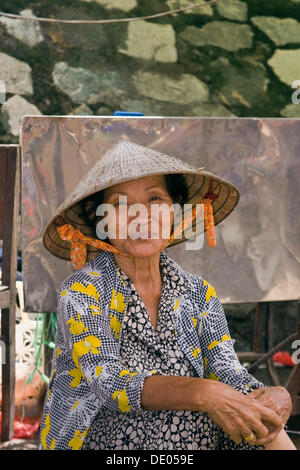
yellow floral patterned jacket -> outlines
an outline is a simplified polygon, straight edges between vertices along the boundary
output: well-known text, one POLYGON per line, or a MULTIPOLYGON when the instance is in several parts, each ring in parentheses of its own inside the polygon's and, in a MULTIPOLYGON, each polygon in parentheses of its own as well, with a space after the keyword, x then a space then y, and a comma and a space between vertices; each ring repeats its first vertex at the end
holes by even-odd
MULTIPOLYGON (((122 319, 126 310, 130 295, 130 290, 125 284, 115 267, 114 255, 107 251, 102 251, 99 255, 84 267, 67 278, 60 287, 58 294, 58 305, 56 343, 52 364, 52 368, 45 401, 40 429, 40 449, 51 450, 61 449, 80 450, 91 423, 102 406, 123 413, 141 412, 141 394, 145 379, 155 373, 155 370, 145 370, 141 373, 133 370, 127 370, 120 355, 120 340, 122 332, 122 319)), ((224 311, 213 287, 200 276, 185 271, 163 251, 160 260, 172 266, 173 271, 182 279, 186 289, 179 298, 174 298, 173 306, 176 329, 175 333, 180 347, 201 378, 208 378, 222 381, 245 393, 264 385, 253 377, 240 363, 233 347, 234 342, 230 336, 224 311)))

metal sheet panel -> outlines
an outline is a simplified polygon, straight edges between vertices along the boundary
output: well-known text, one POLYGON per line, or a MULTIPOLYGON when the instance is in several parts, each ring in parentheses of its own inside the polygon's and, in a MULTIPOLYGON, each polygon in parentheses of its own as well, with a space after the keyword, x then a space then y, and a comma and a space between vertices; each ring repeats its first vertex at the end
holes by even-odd
POLYGON ((20 141, 22 152, 22 180, 23 224, 22 241, 23 277, 25 284, 25 310, 35 312, 52 312, 56 310, 56 290, 60 284, 73 270, 71 263, 59 259, 50 254, 42 245, 42 235, 48 221, 55 213, 57 208, 101 156, 122 137, 174 156, 226 178, 239 188, 241 195, 240 201, 234 212, 216 227, 217 248, 208 248, 206 244, 198 251, 185 251, 185 243, 167 249, 167 253, 187 271, 201 275, 214 286, 221 301, 225 303, 290 300, 300 298, 300 221, 299 214, 300 192, 300 119, 211 118, 137 117, 25 116, 20 125, 20 141))

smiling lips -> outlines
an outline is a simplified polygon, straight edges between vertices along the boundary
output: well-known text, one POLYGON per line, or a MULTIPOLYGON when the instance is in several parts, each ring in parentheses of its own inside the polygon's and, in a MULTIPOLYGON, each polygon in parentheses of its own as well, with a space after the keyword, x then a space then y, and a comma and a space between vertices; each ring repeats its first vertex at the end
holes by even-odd
POLYGON ((140 232, 138 233, 138 237, 136 238, 148 239, 155 238, 157 237, 157 233, 151 234, 151 229, 150 231, 140 232))

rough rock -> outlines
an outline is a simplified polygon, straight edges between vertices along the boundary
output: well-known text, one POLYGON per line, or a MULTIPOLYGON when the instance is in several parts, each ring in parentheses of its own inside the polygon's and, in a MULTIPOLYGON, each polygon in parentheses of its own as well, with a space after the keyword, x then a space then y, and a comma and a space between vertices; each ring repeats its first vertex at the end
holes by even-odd
POLYGON ((272 68, 274 72, 280 80, 290 86, 296 80, 300 79, 300 49, 293 49, 285 50, 277 49, 271 58, 267 62, 272 68))
POLYGON ((228 59, 222 58, 218 58, 212 66, 221 79, 222 84, 218 89, 218 93, 221 100, 226 106, 232 106, 241 105, 250 109, 253 107, 259 106, 264 102, 269 81, 267 77, 265 67, 260 63, 249 61, 244 61, 238 66, 231 64, 228 59))
POLYGON ((1 108, 1 122, 3 126, 7 129, 9 133, 15 136, 19 136, 19 127, 21 118, 25 115, 43 115, 36 106, 30 103, 22 97, 18 95, 14 95, 5 102, 1 108))
POLYGON ((124 100, 121 104, 123 110, 127 111, 136 112, 141 112, 146 116, 163 116, 164 114, 164 108, 159 103, 151 102, 144 100, 132 99, 128 99, 124 100))
POLYGON ((236 116, 232 113, 226 108, 221 104, 202 103, 202 104, 197 105, 192 107, 189 112, 189 116, 194 117, 234 117, 236 116))
POLYGON ((251 29, 248 25, 242 25, 227 21, 212 21, 205 24, 201 29, 194 26, 189 26, 181 33, 181 37, 193 45, 196 46, 212 45, 230 51, 236 51, 240 49, 252 47, 252 41, 253 33, 251 29))
POLYGON ((172 77, 158 73, 139 71, 133 76, 133 82, 138 92, 146 97, 162 101, 172 102, 182 104, 188 104, 202 102, 207 102, 209 99, 209 90, 206 84, 191 74, 184 74, 178 77, 172 77))
MULTIPOLYGON (((55 57, 60 57, 59 52, 64 52, 64 58, 75 57, 79 59, 72 62, 72 66, 91 67, 91 65, 105 63, 103 59, 108 56, 111 60, 116 51, 116 42, 118 45, 119 37, 116 28, 121 28, 125 29, 125 23, 111 25, 95 24, 74 24, 46 23, 43 29, 47 32, 48 45, 50 40, 50 48, 56 50, 55 57), (116 31, 116 40, 111 33, 116 31)), ((60 9, 60 19, 65 20, 71 19, 84 21, 93 19, 88 11, 89 5, 84 5, 87 11, 80 12, 78 2, 73 2, 74 6, 70 5, 60 9)), ((99 14, 96 19, 105 18, 104 14, 99 14)), ((124 16, 120 12, 119 17, 124 16)))
POLYGON ((147 60, 155 60, 159 62, 177 62, 177 51, 175 45, 176 41, 175 32, 171 25, 165 25, 157 24, 141 20, 136 22, 130 22, 128 26, 128 31, 126 43, 126 47, 117 49, 119 52, 130 56, 147 60))
POLYGON ((31 67, 26 63, 8 55, 0 52, 0 57, 1 71, 0 78, 5 84, 6 93, 10 93, 22 95, 32 95, 33 91, 31 71, 31 67))
POLYGON ((61 91, 65 93, 75 102, 91 104, 102 103, 107 101, 112 105, 114 105, 114 99, 117 102, 124 92, 124 84, 117 73, 112 71, 112 72, 97 73, 83 68, 78 68, 70 67, 65 61, 56 63, 52 74, 54 83, 61 91))
POLYGON ((260 16, 256 16, 251 18, 252 23, 256 26, 262 31, 278 46, 294 43, 300 43, 300 22, 292 18, 285 18, 283 19, 274 17, 260 16))
POLYGON ((68 114, 70 115, 93 115, 93 112, 87 105, 83 104, 73 110, 74 111, 68 114))
POLYGON ((95 2, 107 9, 109 10, 114 9, 118 9, 127 12, 131 10, 137 6, 137 0, 82 0, 80 1, 91 2, 95 2))
POLYGON ((223 17, 231 20, 242 21, 247 21, 248 8, 246 3, 242 2, 238 0, 222 0, 221 2, 217 3, 216 7, 219 14, 223 17))
POLYGON ((104 106, 101 106, 97 109, 96 114, 96 115, 100 116, 104 115, 102 116, 112 116, 113 114, 113 112, 108 108, 104 106))
MULTIPOLYGON (((199 0, 168 0, 166 3, 170 10, 183 8, 194 5, 198 3, 199 5, 199 0)), ((211 6, 209 5, 204 5, 200 7, 188 10, 187 10, 181 13, 186 14, 195 14, 200 15, 213 16, 213 10, 211 6)), ((173 14, 176 15, 178 14, 173 14)))
MULTIPOLYGON (((44 40, 43 35, 42 35, 39 22, 27 20, 10 18, 2 16, 0 16, 0 23, 4 24, 8 33, 14 37, 30 47, 34 47, 35 46, 44 40)), ((25 9, 20 12, 20 15, 27 17, 32 17, 36 18, 31 9, 25 9)))
MULTIPOLYGON (((281 115, 287 118, 300 118, 300 104, 295 104, 291 103, 286 106, 280 112, 281 115)), ((300 97, 300 93, 298 96, 300 97)))

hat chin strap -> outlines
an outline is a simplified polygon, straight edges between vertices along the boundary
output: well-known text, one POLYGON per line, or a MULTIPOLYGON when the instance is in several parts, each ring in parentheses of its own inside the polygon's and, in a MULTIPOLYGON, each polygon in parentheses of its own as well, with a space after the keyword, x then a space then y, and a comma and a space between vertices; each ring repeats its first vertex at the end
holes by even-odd
MULTIPOLYGON (((67 241, 71 242, 71 252, 70 257, 72 264, 75 269, 81 269, 86 264, 87 250, 87 245, 91 246, 117 254, 132 258, 133 256, 123 252, 112 245, 98 239, 84 235, 81 231, 69 224, 65 224, 57 227, 57 230, 61 239, 67 241)), ((182 222, 181 226, 176 227, 175 231, 172 233, 167 246, 169 246, 176 237, 184 232, 185 228, 191 225, 200 210, 199 204, 204 204, 204 225, 207 237, 208 247, 215 247, 216 245, 215 228, 214 223, 212 201, 217 198, 216 194, 212 192, 212 180, 210 182, 208 191, 202 199, 198 201, 192 211, 182 222)), ((220 183, 218 182, 214 190, 220 183)))
POLYGON ((104 250, 129 257, 133 256, 123 252, 112 245, 95 238, 84 235, 80 230, 76 229, 70 224, 65 224, 56 228, 61 239, 67 241, 71 242, 71 252, 70 257, 72 264, 75 269, 81 269, 86 264, 87 250, 87 245, 88 245, 104 250))

